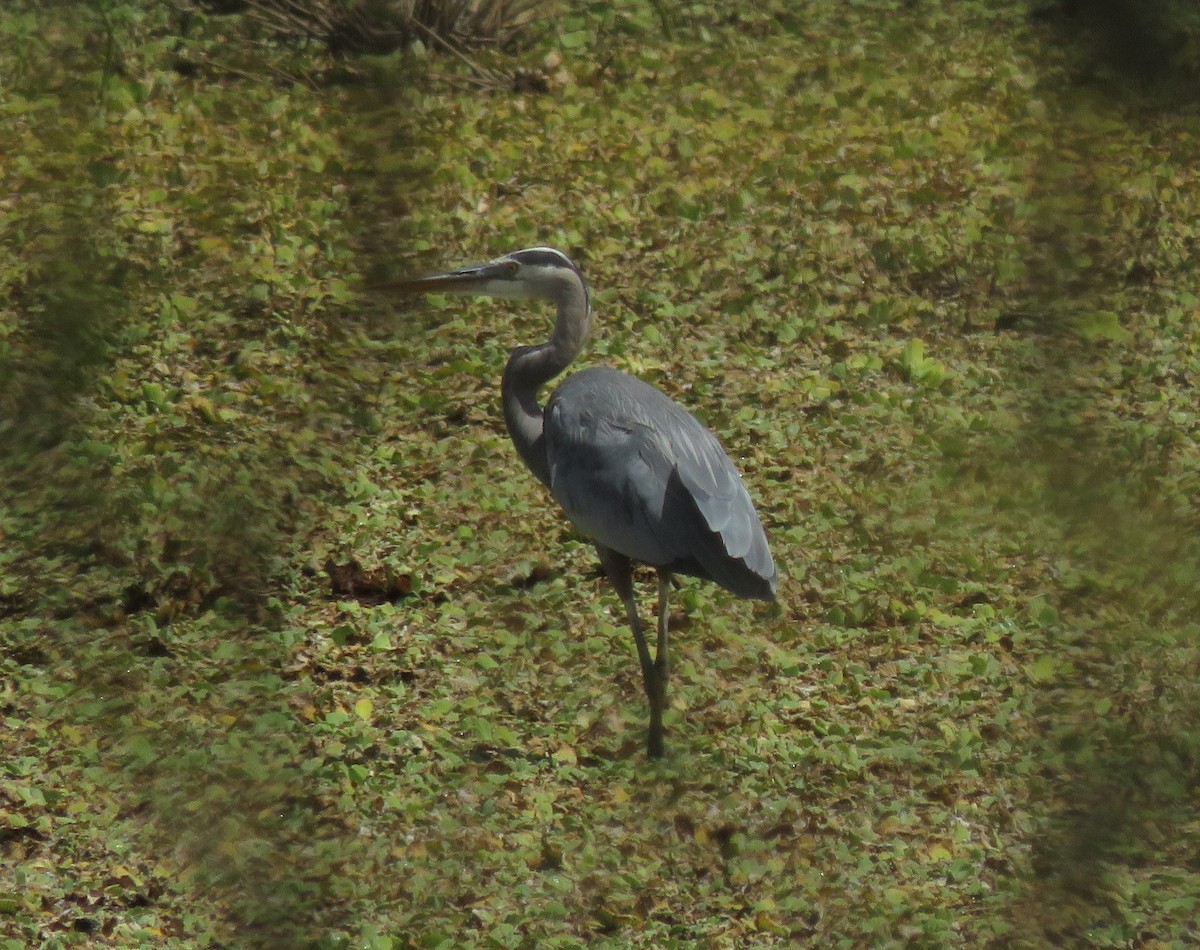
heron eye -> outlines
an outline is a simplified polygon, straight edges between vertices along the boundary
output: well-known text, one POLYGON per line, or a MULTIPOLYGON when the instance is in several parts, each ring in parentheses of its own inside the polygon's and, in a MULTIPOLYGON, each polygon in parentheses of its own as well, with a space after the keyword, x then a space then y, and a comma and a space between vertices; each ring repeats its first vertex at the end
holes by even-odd
POLYGON ((509 275, 514 276, 516 275, 519 269, 519 265, 513 261, 508 262, 506 269, 509 275))

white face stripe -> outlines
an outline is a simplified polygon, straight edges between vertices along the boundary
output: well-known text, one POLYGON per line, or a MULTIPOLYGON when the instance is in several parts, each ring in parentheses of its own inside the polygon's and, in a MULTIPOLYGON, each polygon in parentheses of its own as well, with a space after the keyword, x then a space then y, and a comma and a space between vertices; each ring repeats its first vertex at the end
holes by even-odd
POLYGON ((553 268, 558 267, 564 267, 574 271, 578 271, 577 267, 566 254, 555 248, 544 246, 536 246, 514 252, 506 257, 516 260, 523 265, 553 268))

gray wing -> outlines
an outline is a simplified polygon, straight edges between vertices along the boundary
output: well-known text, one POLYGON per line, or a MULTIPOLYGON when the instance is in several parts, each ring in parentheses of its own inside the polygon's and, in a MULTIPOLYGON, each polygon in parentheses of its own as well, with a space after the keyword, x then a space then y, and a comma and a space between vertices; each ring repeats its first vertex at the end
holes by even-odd
POLYGON ((741 597, 773 598, 777 575, 761 523, 739 475, 717 440, 696 418, 647 383, 617 371, 600 367, 584 370, 568 378, 555 390, 545 409, 543 433, 552 493, 574 525, 594 541, 640 562, 712 580, 741 597))

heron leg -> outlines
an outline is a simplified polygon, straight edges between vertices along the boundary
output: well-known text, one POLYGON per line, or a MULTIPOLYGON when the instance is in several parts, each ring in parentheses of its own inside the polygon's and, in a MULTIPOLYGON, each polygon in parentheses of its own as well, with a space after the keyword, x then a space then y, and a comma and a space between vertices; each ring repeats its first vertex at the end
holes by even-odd
POLYGON ((658 669, 664 695, 666 686, 669 665, 667 644, 669 613, 668 601, 671 583, 671 573, 660 569, 659 574, 657 616, 658 626, 655 665, 658 669))
POLYGON ((634 594, 631 561, 627 557, 609 549, 597 546, 597 551, 609 580, 625 606, 628 622, 633 633, 642 670, 644 688, 649 703, 650 719, 647 743, 647 754, 654 759, 664 755, 664 736, 662 718, 665 705, 666 672, 665 627, 660 586, 660 615, 657 659, 652 658, 638 614, 634 594))

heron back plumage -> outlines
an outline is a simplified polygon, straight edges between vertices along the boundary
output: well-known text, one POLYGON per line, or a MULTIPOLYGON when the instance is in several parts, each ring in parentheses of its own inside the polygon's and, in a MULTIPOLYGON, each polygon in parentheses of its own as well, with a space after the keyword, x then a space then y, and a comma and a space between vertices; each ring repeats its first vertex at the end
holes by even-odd
POLYGON ((574 525, 596 542, 640 562, 713 581, 741 597, 773 599, 777 576, 764 530, 738 472, 713 434, 691 414, 648 383, 607 367, 593 367, 570 376, 552 394, 545 407, 543 435, 552 493, 574 525))

